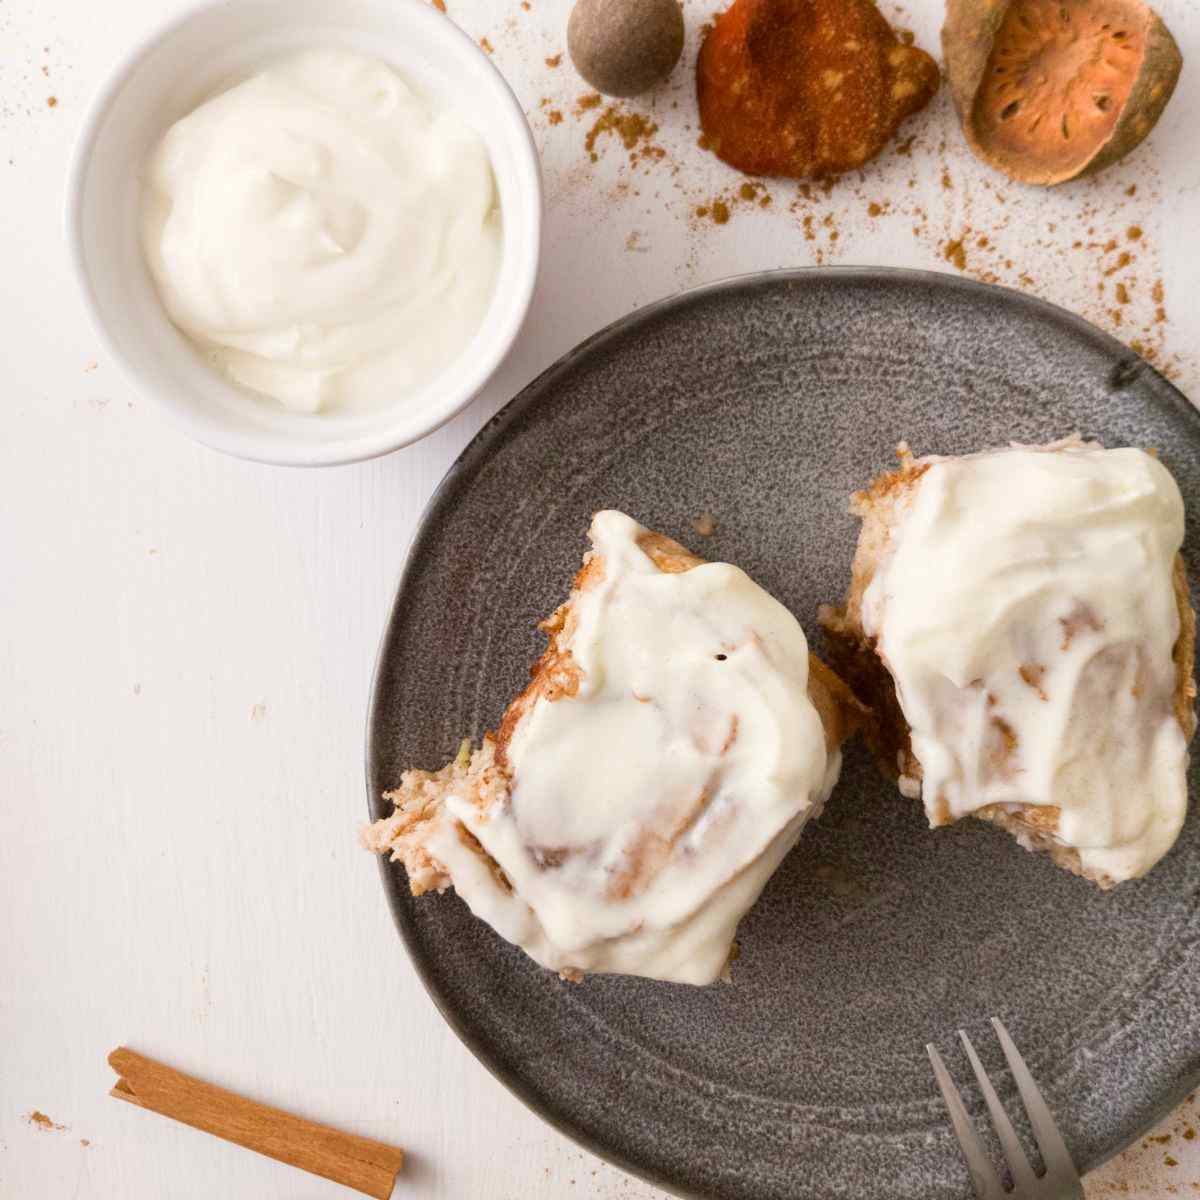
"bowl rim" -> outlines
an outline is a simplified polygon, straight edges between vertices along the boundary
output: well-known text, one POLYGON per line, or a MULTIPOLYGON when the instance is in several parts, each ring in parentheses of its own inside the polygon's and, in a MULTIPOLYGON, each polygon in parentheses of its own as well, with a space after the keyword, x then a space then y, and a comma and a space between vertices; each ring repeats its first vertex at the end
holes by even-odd
MULTIPOLYGON (((453 20, 418 0, 397 0, 392 10, 402 22, 410 15, 432 27, 432 21, 443 21, 449 42, 485 65, 496 88, 498 105, 513 133, 514 162, 520 182, 528 189, 525 209, 530 228, 530 249, 521 256, 512 292, 497 311, 494 292, 489 314, 498 311, 495 330, 452 403, 432 404, 428 418, 400 435, 390 428, 336 434, 323 441, 295 441, 289 434, 271 430, 233 431, 200 416, 191 404, 171 402, 145 380, 111 334, 87 267, 83 234, 84 191, 99 134, 114 101, 147 56, 197 17, 229 7, 228 0, 200 0, 155 25, 122 52, 90 97, 70 155, 63 208, 63 225, 70 266, 92 330, 126 384, 153 404, 177 428, 201 444, 243 460, 281 466, 327 466, 355 463, 378 457, 419 441, 458 415, 477 397, 505 360, 518 338, 531 305, 539 275, 544 217, 544 194, 540 158, 529 122, 513 88, 488 55, 453 20)), ((286 9, 288 0, 264 0, 286 9)), ((330 22, 338 24, 337 11, 330 9, 330 22)), ((487 327, 488 316, 476 334, 487 327)))

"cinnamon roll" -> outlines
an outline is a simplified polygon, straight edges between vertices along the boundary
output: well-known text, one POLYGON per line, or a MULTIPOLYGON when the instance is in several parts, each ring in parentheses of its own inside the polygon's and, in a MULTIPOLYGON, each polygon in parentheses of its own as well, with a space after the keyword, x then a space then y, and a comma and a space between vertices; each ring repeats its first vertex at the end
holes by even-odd
POLYGON ((1008 829, 1026 849, 1045 851, 1060 865, 1105 887, 1143 875, 1170 850, 1188 810, 1187 746, 1195 730, 1193 665, 1195 625, 1181 556, 1185 511, 1178 486, 1156 456, 1136 448, 1109 449, 1072 438, 1043 447, 1018 446, 959 457, 914 458, 902 444, 899 470, 880 476, 851 502, 862 523, 846 604, 820 614, 832 641, 831 660, 875 711, 869 735, 882 764, 906 795, 921 798, 932 827, 973 815, 1008 829))
POLYGON ((588 972, 617 972, 693 984, 710 984, 726 970, 738 922, 831 791, 840 770, 840 745, 858 719, 858 704, 834 673, 809 654, 804 632, 786 609, 734 565, 706 562, 619 512, 597 513, 590 530, 591 545, 569 599, 541 626, 550 639, 528 686, 509 706, 498 728, 437 773, 409 770, 390 797, 396 812, 366 830, 365 845, 404 864, 413 894, 453 887, 476 915, 543 966, 572 979, 588 972))

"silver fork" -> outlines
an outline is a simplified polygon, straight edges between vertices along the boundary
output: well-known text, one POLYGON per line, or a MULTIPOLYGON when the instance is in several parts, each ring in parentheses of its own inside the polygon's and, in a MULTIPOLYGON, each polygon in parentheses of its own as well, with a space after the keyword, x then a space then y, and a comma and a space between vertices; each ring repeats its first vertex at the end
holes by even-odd
POLYGON ((984 1151, 958 1091, 933 1043, 926 1047, 979 1200, 1083 1200, 1084 1193, 1080 1177, 1038 1087, 1006 1029, 997 1018, 991 1020, 1020 1094, 1045 1165, 1045 1172, 1037 1177, 1030 1165, 1007 1114, 965 1031, 958 1031, 985 1100, 1012 1175, 1012 1191, 1006 1191, 984 1151))

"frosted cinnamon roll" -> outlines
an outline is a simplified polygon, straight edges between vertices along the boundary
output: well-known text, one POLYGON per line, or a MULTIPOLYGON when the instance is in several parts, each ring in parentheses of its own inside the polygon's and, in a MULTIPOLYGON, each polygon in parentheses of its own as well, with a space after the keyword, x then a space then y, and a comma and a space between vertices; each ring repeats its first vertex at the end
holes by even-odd
POLYGON ((616 972, 694 984, 714 982, 727 967, 737 925, 810 818, 819 812, 840 771, 840 744, 856 719, 857 704, 834 674, 809 655, 805 635, 793 616, 737 567, 704 561, 617 511, 597 513, 590 530, 591 546, 569 599, 541 626, 550 640, 527 688, 509 706, 498 729, 439 772, 408 771, 390 794, 396 812, 367 829, 364 844, 405 864, 413 894, 454 887, 474 913, 543 966, 574 979, 587 972, 616 972))
POLYGON ((832 640, 831 659, 876 713, 869 737, 904 794, 922 799, 931 825, 941 826, 971 814, 1005 827, 1026 849, 1046 851, 1060 865, 1105 887, 1145 874, 1173 846, 1187 812, 1187 745, 1195 729, 1193 665, 1195 625, 1181 557, 1185 512, 1177 484, 1157 458, 1139 449, 1109 449, 1074 438, 1042 447, 1019 446, 955 458, 914 458, 902 445, 899 470, 882 476, 853 498, 852 509, 863 521, 846 606, 820 614, 832 640))

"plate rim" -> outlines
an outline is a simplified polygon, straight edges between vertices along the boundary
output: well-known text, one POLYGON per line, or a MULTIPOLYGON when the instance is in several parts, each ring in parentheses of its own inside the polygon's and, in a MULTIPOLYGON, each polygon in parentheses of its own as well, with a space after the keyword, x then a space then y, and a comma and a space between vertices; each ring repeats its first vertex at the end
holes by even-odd
MULTIPOLYGON (((445 472, 422 509, 404 556, 373 663, 366 720, 364 766, 368 818, 374 820, 387 813, 372 787, 377 764, 375 728, 379 717, 382 667, 387 660, 401 603, 416 573, 436 518, 479 457, 485 456, 491 443, 527 410, 541 402, 550 383, 599 346, 674 309, 682 308, 715 294, 741 292, 773 284, 825 280, 919 284, 968 294, 999 296, 1002 302, 1031 310, 1092 340, 1099 349, 1110 351, 1116 369, 1126 370, 1125 387, 1140 375, 1148 376, 1157 400, 1193 423, 1200 438, 1200 409, 1154 365, 1111 334, 1063 306, 1017 289, 936 270, 864 265, 774 268, 726 276, 667 295, 619 316, 576 344, 523 385, 470 439, 445 472)), ((448 997, 441 994, 419 949, 387 857, 378 855, 376 864, 390 912, 408 957, 435 1009, 460 1041, 495 1080, 548 1125, 575 1144, 633 1176, 684 1200, 709 1200, 708 1194, 680 1187, 678 1182, 629 1158, 563 1118, 535 1091, 493 1058, 491 1050, 457 1016, 448 997)), ((1200 1067, 1155 1102, 1146 1117, 1120 1144, 1092 1160, 1076 1163, 1083 1176, 1129 1148, 1200 1086, 1200 1067)))

